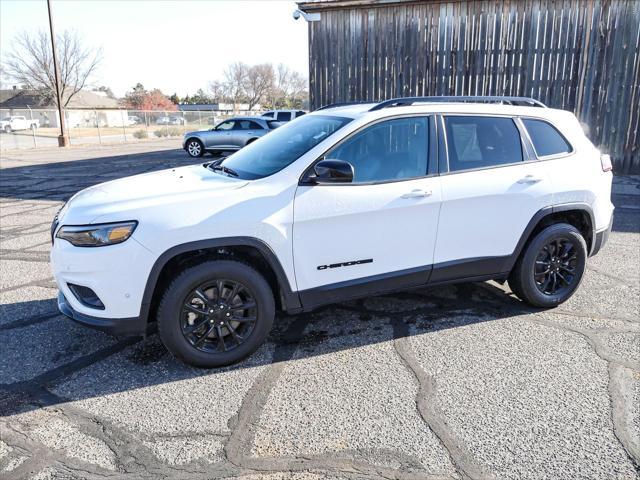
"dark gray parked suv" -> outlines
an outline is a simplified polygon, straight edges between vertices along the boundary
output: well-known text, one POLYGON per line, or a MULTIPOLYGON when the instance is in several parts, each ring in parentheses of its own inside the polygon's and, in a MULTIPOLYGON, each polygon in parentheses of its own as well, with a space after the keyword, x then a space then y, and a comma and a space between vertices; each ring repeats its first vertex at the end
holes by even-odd
POLYGON ((183 147, 191 157, 201 157, 205 152, 218 153, 236 151, 281 125, 282 123, 271 119, 259 117, 235 117, 224 121, 220 123, 211 130, 199 131, 194 131, 185 133, 183 141, 183 147))

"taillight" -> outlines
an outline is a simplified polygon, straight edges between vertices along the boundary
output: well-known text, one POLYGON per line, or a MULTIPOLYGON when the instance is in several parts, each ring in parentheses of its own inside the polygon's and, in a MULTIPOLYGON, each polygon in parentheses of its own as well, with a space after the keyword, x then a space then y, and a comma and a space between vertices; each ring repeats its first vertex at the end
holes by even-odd
POLYGON ((602 154, 601 153, 600 158, 602 169, 603 172, 607 172, 612 171, 612 165, 611 158, 609 154, 602 154))

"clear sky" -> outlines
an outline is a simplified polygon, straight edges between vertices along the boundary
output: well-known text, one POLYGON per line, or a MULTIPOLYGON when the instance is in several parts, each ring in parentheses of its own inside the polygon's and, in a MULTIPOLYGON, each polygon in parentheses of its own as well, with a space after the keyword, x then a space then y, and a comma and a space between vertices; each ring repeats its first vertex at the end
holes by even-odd
MULTIPOLYGON (((292 13, 297 6, 293 1, 275 0, 242 1, 200 0, 52 0, 55 28, 57 32, 67 29, 77 30, 88 44, 103 49, 103 61, 94 78, 94 84, 109 86, 119 97, 139 81, 147 88, 159 88, 166 94, 178 93, 181 97, 200 88, 205 89, 210 81, 220 78, 227 64, 237 61, 253 64, 262 62, 283 63, 308 76, 308 59, 307 24, 303 19, 293 20, 292 13)), ((0 59, 11 46, 12 37, 20 30, 35 31, 48 28, 46 0, 0 0, 0 59)))

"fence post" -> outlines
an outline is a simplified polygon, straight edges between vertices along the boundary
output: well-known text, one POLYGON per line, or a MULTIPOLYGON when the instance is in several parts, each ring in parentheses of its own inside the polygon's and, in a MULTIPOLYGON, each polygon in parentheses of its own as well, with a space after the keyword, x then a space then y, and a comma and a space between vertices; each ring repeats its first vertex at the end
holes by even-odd
POLYGON ((168 129, 168 123, 167 118, 168 118, 166 110, 165 112, 164 110, 163 115, 165 119, 165 125, 164 123, 165 131, 166 135, 164 136, 168 137, 169 136, 168 129))
MULTIPOLYGON (((72 137, 71 133, 72 129, 72 127, 69 122, 69 117, 68 112, 65 108, 63 112, 67 132, 69 138, 69 142, 70 146, 72 143, 71 141, 72 137)), ((62 121, 62 119, 59 120, 62 121)))
POLYGON ((149 138, 149 126, 148 122, 147 113, 146 111, 143 111, 144 120, 146 132, 147 134, 147 138, 149 138))
POLYGON ((127 140, 126 131, 124 119, 123 111, 124 110, 120 109, 121 115, 122 128, 123 128, 124 141, 126 144, 127 140))
POLYGON ((99 120, 96 109, 94 109, 94 112, 97 130, 98 132, 99 142, 100 146, 102 144, 101 137, 101 133, 99 124, 99 120))
POLYGON ((31 127, 32 134, 33 136, 34 148, 37 148, 37 142, 35 132, 35 126, 33 123, 33 114, 32 110, 28 104, 27 107, 29 109, 30 113, 30 118, 32 122, 31 127))

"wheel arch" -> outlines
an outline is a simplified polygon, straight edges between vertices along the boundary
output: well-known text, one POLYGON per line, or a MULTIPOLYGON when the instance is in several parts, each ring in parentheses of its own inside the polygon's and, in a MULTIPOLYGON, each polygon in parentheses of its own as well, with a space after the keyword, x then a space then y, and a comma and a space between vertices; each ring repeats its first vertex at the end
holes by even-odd
POLYGON ((202 139, 197 136, 194 135, 189 137, 184 141, 185 149, 188 142, 194 140, 198 141, 202 146, 204 150, 204 143, 202 139))
POLYGON ((173 277, 175 272, 206 260, 228 256, 248 263, 264 276, 272 289, 276 303, 282 310, 292 313, 299 311, 301 306, 297 292, 293 292, 283 267, 272 249, 264 241, 251 237, 228 237, 226 238, 205 240, 190 242, 172 247, 159 256, 152 268, 147 280, 142 300, 141 313, 149 323, 154 317, 154 312, 163 291, 173 277))
POLYGON ((590 205, 586 203, 569 203, 545 207, 537 212, 532 218, 525 229, 514 251, 506 261, 502 271, 509 273, 512 270, 516 262, 531 240, 541 231, 548 226, 559 223, 567 223, 577 228, 583 236, 587 245, 587 250, 590 255, 594 247, 595 231, 595 220, 593 211, 590 205))

